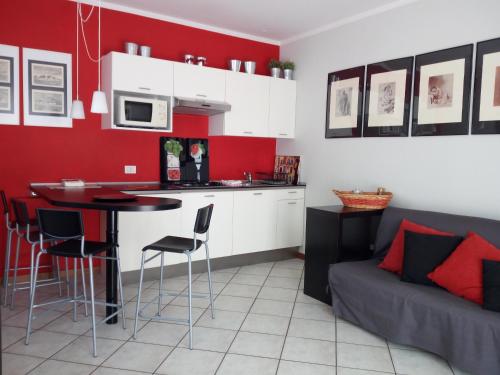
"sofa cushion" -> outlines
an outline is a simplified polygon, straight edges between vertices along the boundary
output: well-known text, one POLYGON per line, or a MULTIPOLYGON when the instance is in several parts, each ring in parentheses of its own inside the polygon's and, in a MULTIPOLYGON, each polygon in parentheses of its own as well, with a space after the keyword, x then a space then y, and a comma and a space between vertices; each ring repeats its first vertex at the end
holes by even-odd
POLYGON ((488 260, 483 260, 483 308, 494 311, 500 312, 500 262, 488 260))
POLYGON ((447 235, 451 237, 452 233, 442 232, 426 226, 417 224, 405 219, 403 219, 396 235, 393 240, 388 252, 379 267, 387 271, 394 272, 400 275, 402 274, 404 254, 404 238, 405 231, 410 231, 424 234, 447 235))
POLYGON ((395 343, 414 346, 440 355, 467 371, 479 375, 500 374, 500 313, 485 310, 471 302, 455 296, 440 288, 401 282, 397 275, 377 268, 377 259, 367 261, 332 264, 329 273, 330 286, 332 293, 332 309, 337 316, 360 326, 373 333, 384 337, 395 343))
POLYGON ((482 260, 484 259, 500 261, 500 250, 480 236, 472 232, 457 248, 449 258, 441 265, 428 275, 430 279, 440 286, 454 294, 479 304, 483 304, 482 271, 482 260))
POLYGON ((402 281, 425 285, 433 285, 435 284, 426 276, 438 266, 445 261, 461 242, 463 238, 459 236, 447 236, 427 234, 405 231, 403 269, 401 279, 402 281))

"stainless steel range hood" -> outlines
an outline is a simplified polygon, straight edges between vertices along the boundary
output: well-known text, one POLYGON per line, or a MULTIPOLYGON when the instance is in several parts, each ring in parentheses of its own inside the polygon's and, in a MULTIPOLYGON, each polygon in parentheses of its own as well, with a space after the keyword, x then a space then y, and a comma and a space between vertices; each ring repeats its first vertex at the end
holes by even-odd
POLYGON ((213 101, 202 99, 191 99, 178 97, 174 97, 174 107, 173 109, 174 113, 201 115, 209 116, 226 112, 231 110, 231 105, 227 103, 223 102, 213 101))

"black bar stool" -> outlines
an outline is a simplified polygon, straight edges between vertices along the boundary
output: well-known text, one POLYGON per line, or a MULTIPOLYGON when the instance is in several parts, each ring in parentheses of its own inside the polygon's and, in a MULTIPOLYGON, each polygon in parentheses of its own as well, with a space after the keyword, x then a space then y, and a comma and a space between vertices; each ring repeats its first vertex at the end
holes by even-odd
MULTIPOLYGON (((119 254, 117 248, 117 256, 112 258, 104 256, 97 256, 96 254, 104 252, 112 245, 102 242, 85 240, 82 216, 80 211, 72 211, 48 209, 37 209, 37 215, 39 224, 41 249, 36 258, 36 264, 34 270, 33 292, 31 293, 29 313, 26 337, 26 344, 29 344, 33 312, 34 308, 56 303, 67 302, 73 303, 73 318, 76 322, 76 303, 82 303, 86 306, 88 302, 85 296, 79 296, 77 292, 77 260, 80 259, 80 264, 83 269, 83 260, 88 258, 89 266, 91 315, 93 346, 93 356, 97 357, 95 304, 117 307, 117 312, 103 319, 99 323, 105 322, 122 311, 122 326, 125 330, 125 319, 122 281, 119 254), (73 258, 75 271, 74 280, 74 293, 73 298, 51 301, 35 305, 36 284, 41 254, 47 254, 58 257, 73 258), (95 300, 94 277, 93 272, 93 258, 104 259, 111 259, 117 261, 118 275, 118 284, 120 296, 120 304, 113 304, 95 300), (62 241, 56 244, 44 248, 45 240, 62 241)), ((85 293, 85 280, 82 287, 85 293)))
POLYGON ((171 321, 175 322, 186 323, 189 325, 189 348, 192 349, 192 297, 206 298, 207 296, 203 294, 192 295, 192 278, 191 255, 193 253, 203 245, 205 246, 209 286, 209 295, 212 318, 215 318, 214 310, 210 263, 208 243, 209 235, 209 229, 213 208, 213 203, 198 210, 194 228, 193 238, 189 238, 172 236, 167 236, 143 248, 140 276, 136 308, 134 331, 133 339, 136 339, 138 322, 139 317, 149 320, 171 321), (177 253, 182 253, 186 255, 188 260, 188 296, 189 315, 187 320, 161 317, 161 304, 162 296, 187 296, 184 294, 163 292, 163 278, 164 256, 164 252, 177 253), (148 303, 141 309, 139 309, 142 289, 143 277, 145 264, 161 255, 160 278, 158 296, 148 303), (158 298, 158 311, 156 316, 152 317, 143 316, 142 311, 155 301, 158 298), (155 251, 159 252, 146 260, 146 251, 155 251), (196 239, 198 234, 205 234, 205 240, 196 239))
MULTIPOLYGON (((9 271, 13 271, 13 275, 10 306, 13 310, 15 302, 15 295, 18 290, 23 290, 30 289, 30 294, 32 289, 34 260, 36 247, 40 245, 39 238, 39 233, 36 219, 30 219, 26 202, 19 199, 12 199, 12 203, 14 214, 14 222, 8 226, 12 227, 15 224, 15 232, 17 236, 16 250, 14 262, 14 267, 10 269, 10 248, 7 248, 5 269, 7 273, 5 275, 8 280, 9 271), (22 240, 24 240, 30 245, 31 249, 30 253, 31 258, 29 267, 19 267, 19 263, 20 249, 22 240), (30 270, 29 282, 17 282, 18 270, 30 270), (18 286, 28 284, 28 286, 18 286)), ((42 268, 52 268, 52 273, 56 276, 39 281, 38 286, 43 286, 58 285, 59 289, 59 294, 62 295, 62 286, 63 282, 60 277, 59 264, 58 259, 55 259, 51 265, 43 265, 42 268)), ((5 301, 7 298, 8 282, 4 278, 5 296, 5 301)))

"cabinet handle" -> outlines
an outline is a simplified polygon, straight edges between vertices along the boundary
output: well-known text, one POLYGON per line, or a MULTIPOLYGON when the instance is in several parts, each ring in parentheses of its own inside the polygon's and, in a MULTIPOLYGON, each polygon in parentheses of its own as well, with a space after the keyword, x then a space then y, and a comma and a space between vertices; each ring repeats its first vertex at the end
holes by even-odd
POLYGON ((279 133, 280 136, 288 136, 288 133, 279 133))
POLYGON ((251 131, 245 131, 242 133, 247 134, 253 134, 253 132, 251 131))
POLYGON ((216 196, 212 194, 208 194, 210 195, 205 195, 204 197, 208 198, 212 198, 216 196))
POLYGON ((287 193, 291 194, 295 194, 298 192, 296 191, 290 191, 287 193))
POLYGON ((258 192, 254 193, 252 194, 254 195, 261 195, 264 193, 258 192))
POLYGON ((196 94, 195 96, 199 97, 203 97, 205 98, 208 96, 204 94, 196 94))
POLYGON ((297 204, 297 202, 288 202, 289 205, 293 205, 297 204))
POLYGON ((150 91, 151 91, 151 88, 147 87, 138 87, 139 90, 150 91))

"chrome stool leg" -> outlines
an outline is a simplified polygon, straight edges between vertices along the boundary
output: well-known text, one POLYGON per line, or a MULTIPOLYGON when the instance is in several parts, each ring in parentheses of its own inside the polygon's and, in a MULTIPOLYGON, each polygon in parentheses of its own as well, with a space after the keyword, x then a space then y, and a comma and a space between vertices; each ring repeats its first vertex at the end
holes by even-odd
POLYGON ((121 268, 120 261, 119 251, 117 248, 116 257, 118 276, 118 284, 120 296, 120 303, 122 319, 122 326, 124 330, 126 326, 126 325, 124 305, 123 282, 122 284, 121 268))
MULTIPOLYGON (((55 276, 58 282, 59 294, 60 297, 62 297, 62 284, 60 274, 60 266, 59 257, 54 257, 55 259, 52 264, 53 264, 53 268, 55 265, 55 276)), ((53 271, 52 273, 54 273, 53 271)))
POLYGON ((78 274, 77 276, 78 270, 78 265, 77 258, 74 258, 73 265, 74 270, 73 275, 73 300, 74 298, 73 307, 73 321, 76 322, 77 320, 77 303, 76 301, 78 297, 78 285, 77 287, 78 279, 78 274))
POLYGON ((91 316, 92 328, 93 350, 93 356, 97 358, 97 354, 96 331, 96 327, 95 304, 95 296, 94 286, 93 263, 93 258, 91 254, 88 258, 89 260, 89 273, 90 283, 91 305, 91 316))
POLYGON ((10 258, 12 238, 14 231, 15 230, 8 228, 7 233, 6 247, 5 258, 4 271, 3 280, 4 302, 3 303, 5 307, 7 306, 8 296, 9 279, 10 267, 10 258))
POLYGON ((12 288, 11 297, 11 302, 10 307, 12 311, 14 308, 15 293, 17 285, 17 273, 19 260, 19 256, 21 240, 21 237, 18 233, 18 236, 16 246, 16 251, 14 269, 12 288))
POLYGON ((158 301, 158 307, 157 316, 160 316, 161 314, 162 295, 163 285, 164 258, 164 254, 162 251, 160 257, 161 258, 160 273, 159 287, 158 292, 159 292, 158 301))
POLYGON ((213 292, 211 276, 211 270, 209 252, 209 248, 207 243, 206 242, 204 243, 206 252, 207 269, 209 288, 210 304, 212 320, 213 319, 215 318, 214 308, 213 297, 213 292))
POLYGON ((188 252, 186 254, 188 258, 188 295, 189 317, 189 349, 192 349, 192 340, 193 342, 192 335, 192 273, 191 258, 191 254, 192 253, 188 252))
POLYGON ((40 259, 42 253, 43 252, 39 251, 36 257, 36 261, 34 269, 33 281, 32 284, 33 288, 30 294, 30 305, 29 309, 27 329, 25 343, 27 346, 29 343, 31 334, 31 330, 33 314, 33 309, 35 298, 36 290, 36 286, 38 274, 40 259))
POLYGON ((86 288, 86 284, 84 266, 84 262, 82 257, 80 260, 81 271, 82 281, 82 285, 84 300, 85 301, 84 304, 85 316, 88 317, 87 297, 86 288))
POLYGON ((138 322, 138 318, 140 305, 141 296, 143 280, 144 269, 145 261, 146 251, 143 251, 142 255, 141 266, 140 277, 138 291, 137 299, 135 316, 134 329, 133 338, 136 339, 138 322))
POLYGON ((70 284, 69 267, 69 261, 67 257, 65 259, 65 268, 66 276, 65 274, 66 282, 66 288, 67 296, 69 299, 70 295, 70 284))

